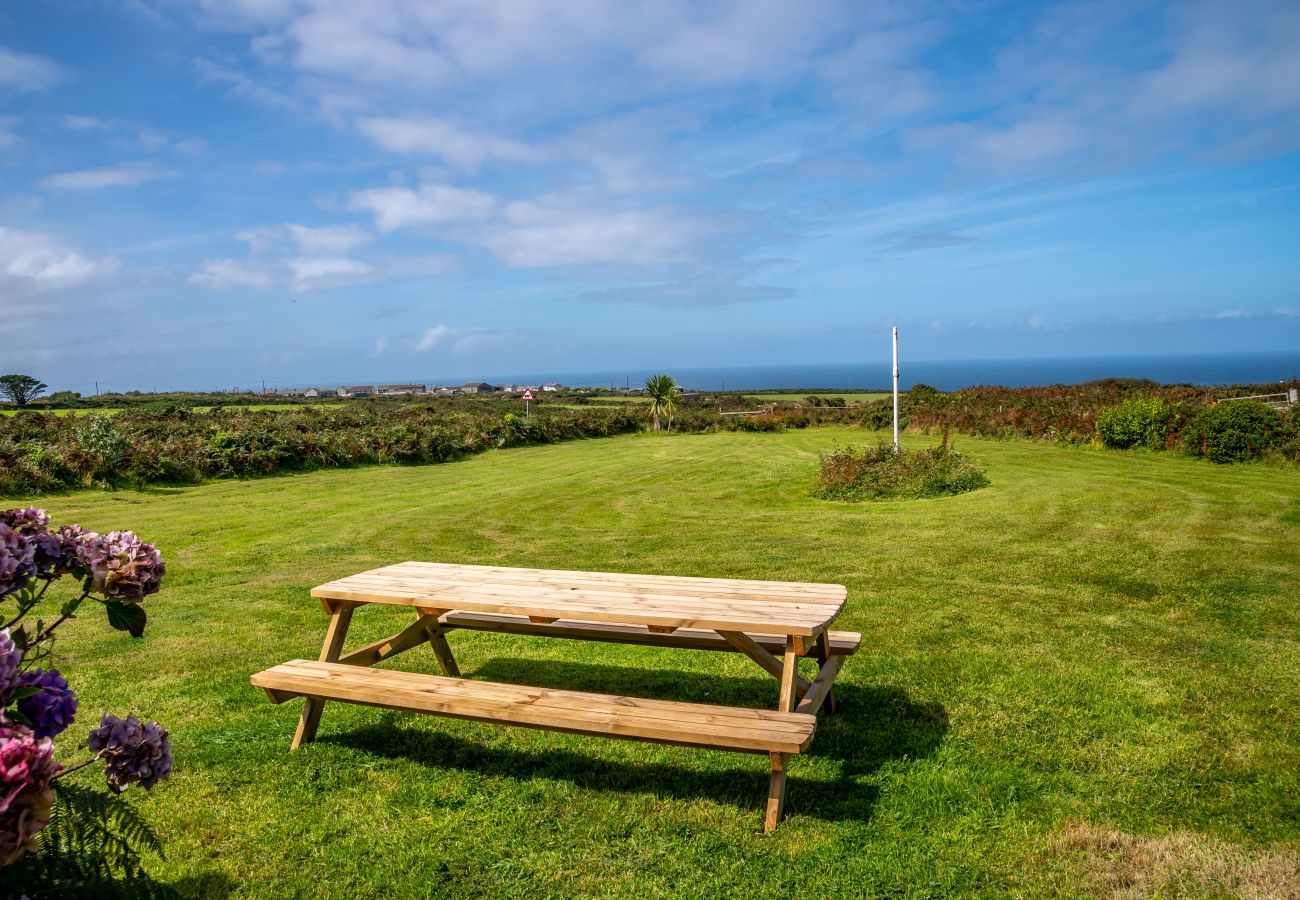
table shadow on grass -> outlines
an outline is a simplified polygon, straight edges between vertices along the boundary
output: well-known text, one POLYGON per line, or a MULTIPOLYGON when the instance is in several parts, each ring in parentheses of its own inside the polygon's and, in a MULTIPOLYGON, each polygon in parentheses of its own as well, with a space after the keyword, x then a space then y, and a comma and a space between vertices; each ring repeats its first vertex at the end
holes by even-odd
MULTIPOLYGON (((444 732, 402 727, 408 715, 385 712, 376 724, 317 739, 388 758, 412 760, 427 765, 524 780, 564 780, 586 790, 656 794, 731 803, 746 809, 761 807, 766 795, 769 771, 765 754, 725 753, 728 763, 701 770, 687 764, 615 762, 592 754, 546 746, 534 750, 495 747, 444 732)), ((882 767, 894 760, 915 761, 935 753, 948 731, 948 714, 941 704, 920 701, 898 686, 836 683, 837 712, 823 710, 810 748, 792 759, 786 811, 828 821, 867 821, 871 816, 880 792, 869 780, 882 767), (831 761, 839 769, 835 778, 801 777, 800 757, 831 761)), ((506 658, 491 660, 468 674, 476 678, 542 687, 616 693, 632 696, 774 709, 776 684, 772 678, 720 677, 705 673, 506 658)), ((699 750, 682 748, 683 759, 699 750)))

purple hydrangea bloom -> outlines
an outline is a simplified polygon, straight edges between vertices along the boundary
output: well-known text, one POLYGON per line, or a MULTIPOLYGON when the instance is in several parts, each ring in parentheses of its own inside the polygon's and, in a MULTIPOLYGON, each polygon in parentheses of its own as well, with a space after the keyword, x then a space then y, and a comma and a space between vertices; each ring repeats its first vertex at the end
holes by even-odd
POLYGON ((49 738, 38 738, 28 729, 19 725, 7 724, 0 720, 0 869, 16 861, 36 846, 36 835, 48 824, 54 799, 51 781, 61 767, 53 758, 53 744, 49 738))
POLYGON ((16 646, 10 635, 8 629, 1 629, 0 634, 0 704, 8 697, 18 685, 20 677, 19 666, 24 655, 22 650, 16 646))
POLYGON ((32 507, 16 508, 0 511, 0 522, 9 526, 15 530, 26 533, 46 530, 50 520, 45 510, 32 507))
POLYGON ((167 777, 172 767, 172 753, 166 730, 153 721, 143 723, 133 714, 124 720, 110 714, 104 714, 100 727, 91 733, 87 741, 88 748, 106 760, 105 775, 109 785, 117 794, 125 791, 131 782, 135 782, 148 789, 167 777))
POLYGON ((56 534, 59 544, 59 557, 53 568, 53 574, 61 575, 76 571, 81 565, 79 553, 82 543, 99 537, 98 533, 85 530, 79 525, 68 525, 61 528, 56 534))
POLYGON ((33 549, 33 561, 38 575, 42 577, 54 577, 62 555, 62 541, 58 533, 53 533, 48 530, 50 518, 43 509, 29 507, 0 511, 0 522, 27 538, 33 549))
POLYGON ((38 738, 52 738, 63 732, 74 721, 78 703, 76 696, 69 688, 68 683, 57 670, 44 671, 37 668, 22 673, 19 679, 19 687, 38 687, 40 692, 17 701, 17 709, 31 724, 33 730, 38 738))
POLYGON ((164 561, 154 545, 143 542, 131 531, 115 531, 102 536, 86 534, 79 543, 78 560, 90 571, 93 581, 91 590, 109 598, 136 602, 159 590, 165 570, 164 561))
POLYGON ((5 596, 23 587, 36 572, 35 549, 30 539, 4 523, 0 523, 0 598, 5 596))

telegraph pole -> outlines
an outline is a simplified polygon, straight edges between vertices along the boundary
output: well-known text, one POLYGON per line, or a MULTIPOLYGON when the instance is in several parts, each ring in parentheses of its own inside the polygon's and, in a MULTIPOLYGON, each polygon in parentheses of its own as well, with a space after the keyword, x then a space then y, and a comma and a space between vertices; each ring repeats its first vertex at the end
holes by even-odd
POLYGON ((893 361, 893 442, 896 454, 900 448, 899 437, 899 375, 898 352, 898 329, 895 325, 892 330, 893 361))

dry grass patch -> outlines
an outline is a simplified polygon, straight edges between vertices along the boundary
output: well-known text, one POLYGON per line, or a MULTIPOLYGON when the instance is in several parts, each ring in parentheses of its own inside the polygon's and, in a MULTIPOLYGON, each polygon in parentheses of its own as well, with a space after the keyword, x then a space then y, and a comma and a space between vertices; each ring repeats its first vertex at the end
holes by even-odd
POLYGON ((1071 822, 1056 842, 1057 851, 1079 856, 1095 891, 1102 896, 1118 898, 1226 896, 1264 900, 1289 900, 1300 897, 1300 853, 1293 851, 1252 851, 1238 844, 1214 840, 1198 833, 1182 831, 1159 837, 1145 837, 1082 822, 1071 822))

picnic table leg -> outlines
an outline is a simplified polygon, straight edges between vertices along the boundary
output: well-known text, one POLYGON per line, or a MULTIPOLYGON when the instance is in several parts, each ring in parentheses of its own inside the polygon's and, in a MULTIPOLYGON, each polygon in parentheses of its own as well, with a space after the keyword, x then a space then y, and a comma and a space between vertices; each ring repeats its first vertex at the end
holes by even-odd
MULTIPOLYGON (((330 621, 320 655, 320 662, 337 662, 340 656, 351 620, 354 608, 354 604, 338 601, 322 601, 331 616, 330 621)), ((324 703, 322 699, 306 698, 304 706, 296 732, 291 745, 291 751, 298 749, 301 745, 313 741, 316 735, 324 703)))
POLYGON ((783 815, 786 784, 786 774, 788 754, 780 753, 770 753, 771 773, 764 825, 764 834, 771 833, 777 826, 783 815))
MULTIPOLYGON (((770 753, 771 773, 764 826, 764 833, 771 833, 783 817, 787 775, 788 753, 770 753)), ((797 673, 799 658, 799 646, 791 635, 787 640, 781 670, 781 682, 779 709, 784 712, 793 711, 795 707, 799 677, 797 673)))
POLYGON ((417 609, 418 615, 428 620, 425 630, 429 643, 435 655, 443 674, 449 677, 460 677, 461 673, 445 636, 445 630, 440 623, 440 616, 446 611, 417 609))
MULTIPOLYGON (((816 645, 816 650, 819 669, 819 673, 827 664, 830 658, 829 642, 827 634, 824 630, 818 637, 816 645)), ((837 706, 833 684, 828 687, 825 705, 829 713, 837 712, 837 706)))

